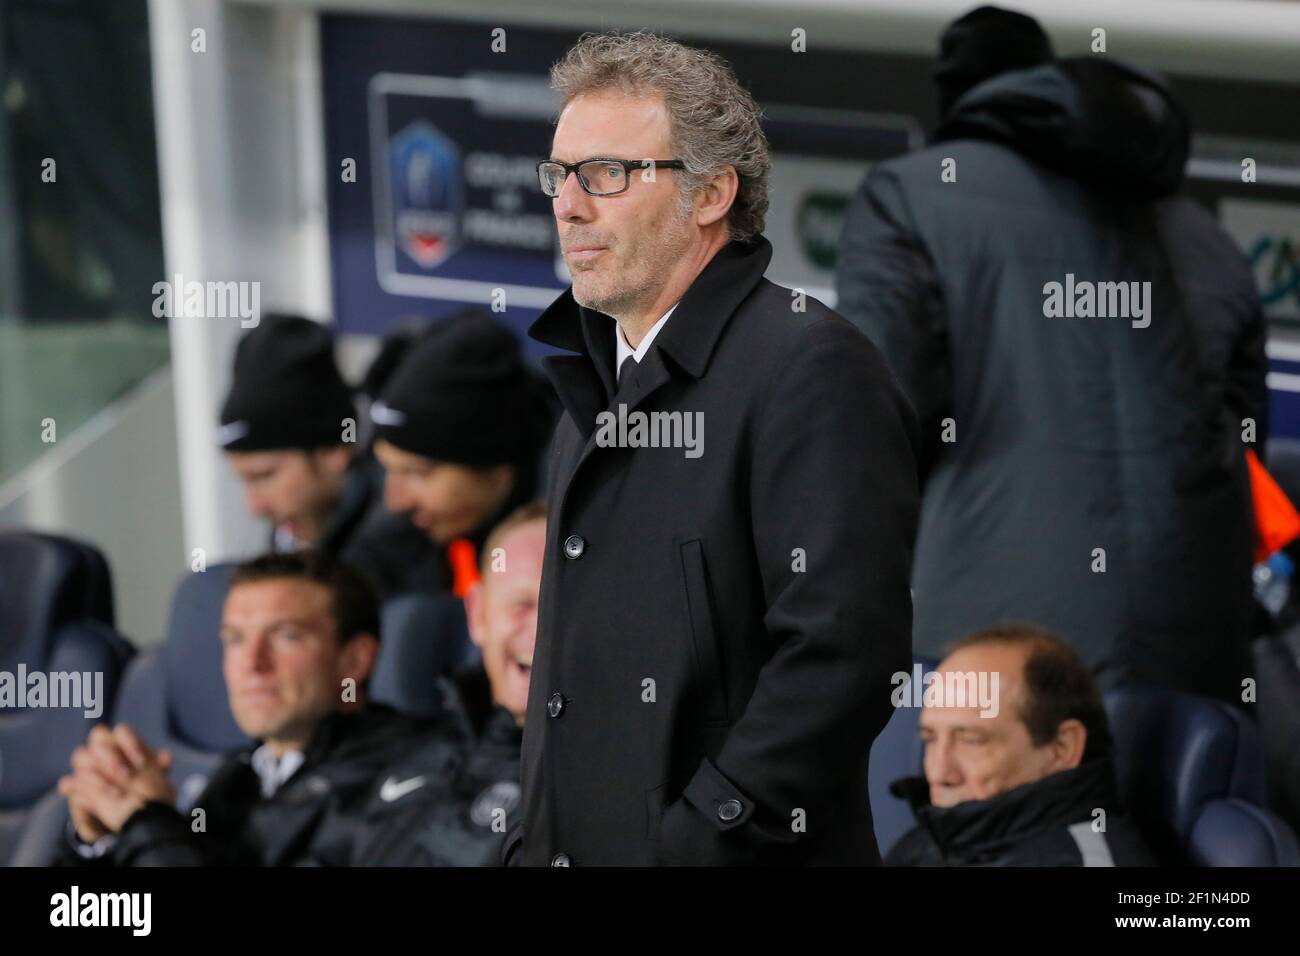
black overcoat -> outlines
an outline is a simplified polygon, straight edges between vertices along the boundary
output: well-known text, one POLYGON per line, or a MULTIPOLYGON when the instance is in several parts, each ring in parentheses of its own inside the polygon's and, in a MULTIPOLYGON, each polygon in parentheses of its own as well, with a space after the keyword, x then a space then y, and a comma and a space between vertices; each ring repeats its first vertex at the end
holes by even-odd
POLYGON ((523 744, 523 822, 505 843, 506 861, 536 865, 879 863, 867 795, 867 757, 872 741, 890 717, 891 675, 910 668, 910 554, 918 513, 915 415, 874 345, 829 307, 763 279, 772 247, 762 239, 721 249, 686 293, 640 365, 629 370, 615 395, 613 319, 577 306, 569 289, 529 329, 535 339, 575 353, 545 360, 565 410, 554 438, 548 485, 550 508, 537 640, 523 744), (635 412, 678 412, 698 428, 661 433, 694 447, 633 447, 635 412), (630 426, 622 438, 597 418, 621 406, 630 426))

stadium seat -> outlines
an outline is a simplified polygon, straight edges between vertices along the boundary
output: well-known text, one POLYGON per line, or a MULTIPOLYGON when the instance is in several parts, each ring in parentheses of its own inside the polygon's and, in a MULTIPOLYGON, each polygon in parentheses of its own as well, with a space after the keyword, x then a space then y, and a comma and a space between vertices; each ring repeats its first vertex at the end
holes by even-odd
POLYGON ((1295 836, 1281 819, 1265 809, 1265 777, 1259 731, 1245 714, 1224 703, 1164 689, 1127 687, 1110 690, 1104 696, 1116 745, 1116 759, 1121 795, 1160 860, 1165 864, 1207 866, 1300 866, 1295 836))
POLYGON ((184 576, 174 593, 164 645, 141 654, 126 674, 112 720, 131 725, 152 747, 170 749, 173 755, 172 778, 178 789, 178 802, 184 809, 190 806, 223 753, 249 743, 230 711, 222 670, 221 617, 233 565, 221 564, 184 576))
POLYGON ((1296 745, 1300 737, 1300 624, 1294 624, 1284 632, 1258 638, 1252 645, 1257 679, 1259 723, 1264 746, 1270 808, 1279 814, 1294 829, 1300 829, 1300 748, 1296 745))
POLYGON ((374 700, 415 716, 433 716, 443 708, 443 696, 438 677, 449 677, 472 660, 477 652, 469 637, 463 602, 453 595, 407 594, 385 602, 382 611, 380 653, 371 682, 371 694, 374 700))
MULTIPOLYGON (((52 691, 54 674, 93 674, 90 689, 99 693, 93 709, 87 699, 78 707, 5 708, 0 714, 0 861, 8 858, 24 827, 31 806, 48 792, 67 770, 70 752, 83 741, 91 726, 108 716, 125 665, 134 650, 112 627, 111 583, 105 559, 91 546, 65 538, 25 532, 0 532, 0 670, 26 686, 25 676, 40 672, 52 691)), ((69 682, 57 681, 64 690, 72 688, 69 682)))
MULTIPOLYGON (((869 766, 869 793, 874 829, 881 854, 885 855, 899 838, 916 824, 907 802, 888 792, 890 785, 900 779, 923 773, 923 750, 918 733, 920 708, 901 707, 896 709, 888 724, 876 739, 871 748, 869 766)), ((917 659, 924 673, 932 670, 937 662, 929 659, 917 659)))
POLYGON ((51 790, 30 807, 24 814, 21 831, 17 832, 13 849, 8 851, 7 866, 49 866, 53 860, 55 851, 66 830, 68 817, 65 799, 55 790, 51 790))
MULTIPOLYGON (((140 653, 125 671, 111 716, 113 723, 129 723, 152 748, 171 750, 173 757, 171 777, 178 790, 178 807, 190 809, 224 752, 244 746, 248 742, 230 713, 221 666, 220 624, 231 565, 213 565, 205 571, 187 574, 174 592, 164 644, 140 653)), ((29 833, 13 852, 14 863, 45 865, 52 861, 67 825, 66 807, 59 800, 56 807, 43 807, 29 833)))

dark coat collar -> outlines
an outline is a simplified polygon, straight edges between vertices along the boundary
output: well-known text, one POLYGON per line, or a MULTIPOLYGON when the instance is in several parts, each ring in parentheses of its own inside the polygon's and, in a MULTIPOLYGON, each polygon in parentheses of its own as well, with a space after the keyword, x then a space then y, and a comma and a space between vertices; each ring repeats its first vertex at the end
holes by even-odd
MULTIPOLYGON (((759 237, 752 243, 731 242, 718 251, 687 291, 656 340, 656 346, 684 371, 697 378, 703 375, 716 345, 730 317, 762 278, 772 257, 772 247, 765 238, 759 237)), ((530 326, 529 335, 539 342, 586 356, 603 383, 609 396, 613 394, 614 320, 606 315, 580 306, 574 301, 571 286, 530 326)))
POLYGON ((1053 774, 1035 782, 1019 786, 986 800, 968 801, 946 808, 934 807, 929 801, 928 785, 923 777, 908 778, 893 783, 891 793, 907 800, 919 825, 926 831, 945 857, 957 860, 973 857, 985 849, 1017 841, 1034 832, 1055 828, 1064 829, 1075 823, 1092 820, 1092 810, 1098 806, 1119 810, 1114 770, 1110 759, 1094 758, 1072 769, 1053 774))
MULTIPOLYGON (((294 778, 352 749, 366 749, 375 744, 377 738, 388 737, 413 723, 388 705, 368 702, 363 708, 351 711, 334 711, 322 717, 314 729, 304 750, 304 761, 294 778)), ((241 762, 251 765, 252 754, 266 741, 258 739, 239 753, 241 762)))

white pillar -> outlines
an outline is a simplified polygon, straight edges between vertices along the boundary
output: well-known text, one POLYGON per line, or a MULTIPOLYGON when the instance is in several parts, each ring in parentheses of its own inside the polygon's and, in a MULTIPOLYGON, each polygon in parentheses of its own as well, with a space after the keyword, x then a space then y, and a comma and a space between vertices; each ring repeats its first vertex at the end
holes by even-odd
MULTIPOLYGON (((165 280, 259 282, 261 312, 280 309, 327 320, 330 304, 316 14, 312 11, 243 6, 216 0, 150 0, 150 25, 166 270, 165 280), (206 52, 195 52, 195 30, 203 29, 206 52)), ((172 317, 170 324, 186 560, 195 548, 203 548, 209 563, 259 552, 267 542, 267 529, 246 514, 241 490, 215 441, 216 420, 228 385, 234 346, 244 330, 238 318, 172 317)))

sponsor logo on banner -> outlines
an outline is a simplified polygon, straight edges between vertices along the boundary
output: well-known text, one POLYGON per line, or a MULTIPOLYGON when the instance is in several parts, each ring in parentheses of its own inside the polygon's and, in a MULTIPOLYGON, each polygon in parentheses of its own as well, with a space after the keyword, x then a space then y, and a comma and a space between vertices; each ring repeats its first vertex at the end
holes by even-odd
POLYGON ((1221 222, 1250 262, 1266 315, 1275 319, 1300 320, 1300 203, 1295 203, 1234 199, 1224 199, 1220 205, 1221 222))
POLYGON ((396 242, 423 269, 434 269, 459 248, 461 221, 464 203, 460 153, 455 143, 429 123, 424 121, 411 124, 392 138, 389 148, 396 242))

